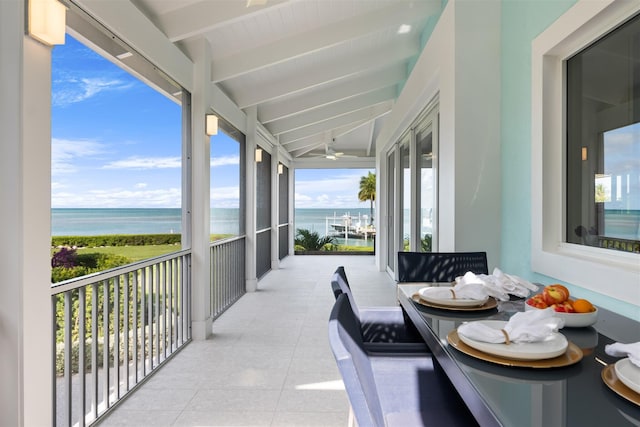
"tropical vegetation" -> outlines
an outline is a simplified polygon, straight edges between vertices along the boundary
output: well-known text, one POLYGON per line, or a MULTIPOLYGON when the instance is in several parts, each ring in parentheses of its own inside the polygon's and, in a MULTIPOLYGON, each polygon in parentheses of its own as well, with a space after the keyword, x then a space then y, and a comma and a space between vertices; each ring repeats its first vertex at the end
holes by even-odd
POLYGON ((318 232, 312 231, 305 229, 296 229, 296 236, 294 242, 296 250, 319 251, 326 251, 337 250, 337 246, 335 238, 331 236, 320 236, 318 232))
POLYGON ((361 177, 360 182, 360 189, 358 195, 358 199, 363 202, 370 201, 370 223, 373 224, 373 204, 376 199, 376 176, 374 173, 368 172, 368 175, 361 177))

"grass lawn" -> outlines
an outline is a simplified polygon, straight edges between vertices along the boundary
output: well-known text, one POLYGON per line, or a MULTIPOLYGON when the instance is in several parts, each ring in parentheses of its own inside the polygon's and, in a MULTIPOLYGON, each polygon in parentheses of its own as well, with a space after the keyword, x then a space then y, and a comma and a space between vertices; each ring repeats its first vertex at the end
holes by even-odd
POLYGON ((342 251, 363 252, 373 252, 374 247, 368 246, 351 246, 339 245, 339 250, 342 251))
MULTIPOLYGON (((175 244, 168 244, 164 245, 121 246, 90 247, 82 247, 77 249, 77 254, 90 253, 101 253, 124 256, 132 261, 130 262, 135 262, 159 256, 180 250, 182 246, 175 244)), ((369 252, 373 251, 373 247, 359 246, 351 246, 339 245, 339 251, 369 252)), ((231 237, 230 235, 211 235, 212 240, 216 240, 231 237)))
POLYGON ((90 253, 101 253, 119 255, 129 258, 133 262, 135 262, 155 257, 180 250, 180 245, 147 245, 143 246, 114 246, 106 247, 84 248, 77 248, 77 254, 90 253))

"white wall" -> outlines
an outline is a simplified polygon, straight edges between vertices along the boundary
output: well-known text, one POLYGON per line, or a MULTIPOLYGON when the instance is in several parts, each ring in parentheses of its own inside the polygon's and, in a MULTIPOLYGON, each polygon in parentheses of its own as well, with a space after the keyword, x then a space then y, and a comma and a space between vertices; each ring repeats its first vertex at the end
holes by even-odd
MULTIPOLYGON (((434 97, 438 97, 440 114, 439 179, 439 222, 438 229, 439 251, 485 250, 491 266, 499 265, 500 259, 500 90, 500 2, 465 2, 449 1, 376 142, 378 156, 384 156, 386 151, 434 97)), ((383 213, 385 197, 380 197, 378 209, 383 213)))

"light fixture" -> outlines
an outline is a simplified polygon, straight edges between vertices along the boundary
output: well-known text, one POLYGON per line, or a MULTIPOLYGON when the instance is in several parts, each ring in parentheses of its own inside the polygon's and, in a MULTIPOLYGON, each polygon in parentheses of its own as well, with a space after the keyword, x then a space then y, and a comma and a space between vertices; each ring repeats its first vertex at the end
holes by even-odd
POLYGON ((412 25, 405 24, 401 24, 398 29, 397 32, 397 34, 406 34, 410 32, 412 27, 410 26, 412 25))
POLYGON ((216 115, 212 114, 206 114, 206 118, 205 131, 207 136, 210 136, 217 135, 218 131, 218 118, 216 115))
POLYGON ((588 157, 588 151, 586 146, 583 146, 581 149, 581 157, 582 161, 586 161, 588 157))
POLYGON ((30 36, 48 46, 59 45, 65 43, 66 24, 66 7, 57 0, 29 0, 28 7, 28 31, 30 36))
POLYGON ((262 151, 264 151, 260 148, 256 148, 255 153, 255 159, 256 163, 262 162, 262 151))
POLYGON ((278 174, 281 175, 284 173, 284 165, 281 163, 279 163, 278 166, 278 174))

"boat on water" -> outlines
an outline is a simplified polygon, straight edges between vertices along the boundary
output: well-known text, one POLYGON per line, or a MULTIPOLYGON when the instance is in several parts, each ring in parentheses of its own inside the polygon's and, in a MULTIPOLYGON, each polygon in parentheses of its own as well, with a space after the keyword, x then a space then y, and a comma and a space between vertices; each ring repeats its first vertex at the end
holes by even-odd
POLYGON ((376 233, 376 230, 373 224, 368 224, 369 215, 363 215, 353 216, 347 213, 339 217, 334 214, 333 218, 329 217, 326 218, 326 235, 346 239, 373 239, 376 233))

